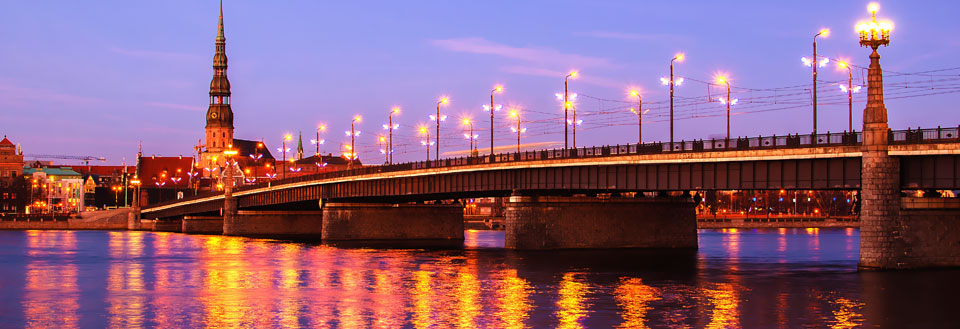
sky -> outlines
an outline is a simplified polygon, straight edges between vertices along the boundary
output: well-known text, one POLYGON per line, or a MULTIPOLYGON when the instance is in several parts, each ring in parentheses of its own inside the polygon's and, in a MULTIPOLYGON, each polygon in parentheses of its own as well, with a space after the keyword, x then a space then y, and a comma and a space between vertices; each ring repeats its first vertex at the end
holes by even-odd
MULTIPOLYGON (((637 143, 637 117, 628 111, 637 101, 627 94, 630 87, 640 88, 647 113, 642 127, 645 142, 668 140, 667 88, 658 81, 669 73, 669 60, 680 51, 687 55, 674 69, 686 82, 677 88, 676 140, 723 137, 726 107, 716 100, 726 87, 711 84, 718 73, 726 73, 738 102, 732 109, 731 127, 734 137, 811 132, 811 72, 799 58, 812 56, 813 35, 825 27, 833 33, 818 40, 818 55, 854 63, 854 85, 864 83, 869 51, 858 46, 854 25, 869 18, 866 1, 419 1, 278 1, 228 0, 223 3, 236 138, 266 141, 274 153, 284 134, 302 134, 308 154, 318 123, 328 125, 322 152, 339 154, 353 115, 361 114, 360 158, 368 163, 383 163, 375 138, 393 106, 403 108, 395 120, 401 125, 394 137, 395 161, 421 160, 426 156, 415 127, 427 123, 441 94, 451 101, 440 110, 450 118, 441 125, 442 156, 461 156, 468 147, 459 118, 473 117, 483 153, 489 146, 489 115, 482 110, 494 85, 505 86, 496 103, 519 109, 526 132, 521 141, 529 149, 563 146, 563 109, 554 94, 563 90, 563 77, 572 70, 580 72, 569 88, 580 95, 576 103, 578 119, 585 120, 577 133, 577 146, 637 143)), ((0 0, 0 133, 22 145, 25 153, 104 156, 109 164, 132 163, 140 141, 145 155, 191 155, 204 130, 219 2, 211 0, 128 1, 0 0)), ((882 50, 890 128, 956 126, 960 121, 957 109, 960 39, 957 1, 883 1, 877 18, 894 21, 891 45, 882 50)), ((830 63, 820 70, 819 132, 847 130, 848 103, 838 86, 848 75, 830 63)), ((517 142, 505 110, 495 114, 496 145, 511 150, 517 142)), ((859 131, 866 89, 855 96, 853 126, 859 131)))

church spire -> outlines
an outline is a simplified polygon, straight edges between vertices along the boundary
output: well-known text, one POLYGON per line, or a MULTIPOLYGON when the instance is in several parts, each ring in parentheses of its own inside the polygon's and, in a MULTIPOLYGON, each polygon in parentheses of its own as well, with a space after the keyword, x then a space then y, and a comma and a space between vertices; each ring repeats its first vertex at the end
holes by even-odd
POLYGON ((225 38, 223 18, 223 5, 221 0, 220 3, 217 35, 215 41, 215 54, 213 58, 213 67, 214 73, 210 84, 209 99, 209 105, 206 118, 207 151, 218 152, 229 145, 233 144, 233 114, 231 106, 231 98, 230 83, 227 77, 228 60, 225 49, 225 38))
POLYGON ((223 17, 223 4, 222 0, 220 2, 220 9, 219 20, 218 29, 217 42, 225 42, 224 30, 223 17))
POLYGON ((297 154, 298 160, 302 160, 303 158, 304 148, 303 150, 302 132, 299 132, 299 137, 297 150, 297 154))

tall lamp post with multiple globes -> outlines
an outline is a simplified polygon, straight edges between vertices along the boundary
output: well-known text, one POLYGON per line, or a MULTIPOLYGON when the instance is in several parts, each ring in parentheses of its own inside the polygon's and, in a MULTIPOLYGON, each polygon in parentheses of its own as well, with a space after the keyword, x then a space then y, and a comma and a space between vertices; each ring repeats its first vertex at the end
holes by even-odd
POLYGON ((726 88, 726 98, 718 97, 718 99, 722 104, 726 105, 726 144, 729 144, 730 134, 730 125, 731 105, 735 105, 738 101, 738 99, 731 99, 731 89, 729 81, 727 77, 720 75, 722 76, 718 76, 716 80, 718 84, 723 84, 726 88))
POLYGON ((485 105, 484 109, 490 112, 490 156, 492 157, 494 153, 494 112, 499 111, 502 107, 499 105, 495 105, 494 100, 494 95, 503 92, 503 85, 496 85, 491 91, 489 107, 485 105))
POLYGON ((393 134, 393 130, 398 128, 400 124, 394 124, 392 119, 393 115, 400 113, 400 107, 393 107, 390 112, 388 116, 388 123, 383 125, 383 128, 388 132, 386 149, 387 155, 387 163, 392 164, 394 150, 392 140, 393 134))
POLYGON ((842 92, 847 93, 849 110, 848 115, 849 119, 848 124, 848 132, 853 133, 852 118, 852 108, 853 110, 852 101, 852 94, 860 91, 861 86, 852 86, 852 70, 849 64, 843 61, 839 61, 837 65, 841 69, 846 69, 848 76, 848 84, 845 86, 841 84, 839 86, 842 92))
MULTIPOLYGON (((830 34, 830 29, 822 29, 813 37, 813 59, 801 58, 802 62, 806 65, 812 67, 812 72, 813 86, 812 90, 813 102, 813 135, 816 136, 817 132, 817 112, 818 102, 817 93, 818 67, 824 67, 830 62, 828 58, 819 59, 817 52, 817 37, 826 37, 830 34)), ((814 137, 814 142, 816 141, 816 137, 814 137)))
POLYGON ((887 121, 887 111, 884 104, 883 93, 882 73, 878 48, 889 45, 892 24, 888 22, 876 22, 876 16, 879 6, 872 2, 868 7, 872 17, 871 21, 857 24, 856 29, 859 35, 859 44, 872 49, 868 71, 867 103, 863 113, 862 152, 861 177, 870 178, 871 184, 863 186, 861 190, 861 210, 860 214, 861 230, 859 267, 872 268, 901 268, 905 264, 910 267, 912 262, 905 262, 904 258, 919 257, 900 253, 902 247, 890 246, 903 240, 902 234, 898 234, 902 227, 900 215, 901 202, 899 185, 900 181, 900 160, 889 155, 889 127, 887 121))
POLYGON ((678 53, 670 61, 670 72, 669 78, 661 78, 661 84, 669 86, 669 102, 670 138, 671 149, 673 148, 674 136, 674 90, 675 86, 680 86, 684 81, 683 77, 675 79, 674 72, 674 63, 683 61, 686 55, 682 53, 678 53))

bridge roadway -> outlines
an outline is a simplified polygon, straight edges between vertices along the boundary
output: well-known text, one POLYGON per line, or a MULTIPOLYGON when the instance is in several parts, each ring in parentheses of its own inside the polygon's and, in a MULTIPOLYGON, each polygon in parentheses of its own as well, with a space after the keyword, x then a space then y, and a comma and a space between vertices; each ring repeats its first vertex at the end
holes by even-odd
MULTIPOLYGON (((821 135, 817 145, 810 144, 810 136, 761 137, 731 141, 725 148, 722 141, 679 142, 672 147, 660 143, 623 145, 563 150, 534 151, 479 157, 441 159, 437 161, 366 167, 352 170, 297 177, 238 187, 233 192, 240 209, 259 209, 318 208, 318 202, 355 202, 391 203, 458 198, 508 196, 514 191, 540 195, 567 195, 579 193, 753 189, 826 189, 853 190, 861 187, 861 148, 858 134, 821 135)), ((889 154, 901 159, 901 189, 960 189, 960 144, 956 128, 905 132, 891 132, 889 154)), ((142 218, 173 218, 188 215, 216 214, 222 210, 223 193, 203 195, 147 206, 142 209, 142 218)))

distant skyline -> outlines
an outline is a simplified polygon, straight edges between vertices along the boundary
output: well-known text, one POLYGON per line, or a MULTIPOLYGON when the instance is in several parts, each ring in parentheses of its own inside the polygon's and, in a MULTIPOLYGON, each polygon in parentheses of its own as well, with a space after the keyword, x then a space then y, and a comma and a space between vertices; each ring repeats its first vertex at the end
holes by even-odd
MULTIPOLYGON (((494 85, 503 83, 506 92, 496 96, 498 103, 520 107, 529 130, 522 140, 539 148, 562 146, 563 112, 553 93, 562 91, 565 73, 578 69, 581 77, 571 81, 571 91, 580 93, 577 116, 585 121, 577 137, 578 146, 636 143, 636 118, 626 109, 637 101, 626 94, 630 86, 641 88, 649 115, 644 127, 645 142, 668 140, 665 102, 669 95, 658 79, 668 74, 669 60, 679 51, 687 57, 675 70, 688 81, 677 89, 676 139, 710 138, 724 133, 723 105, 706 101, 722 89, 708 86, 718 71, 728 74, 739 102, 734 108, 731 131, 734 137, 811 132, 810 71, 799 59, 812 56, 812 36, 823 27, 833 32, 818 42, 819 54, 866 66, 869 49, 858 47, 853 25, 869 18, 866 1, 761 2, 757 1, 701 1, 673 2, 601 1, 383 2, 379 3, 227 0, 223 4, 236 139, 264 139, 274 154, 284 134, 303 132, 306 154, 314 153, 310 141, 319 122, 328 125, 323 152, 338 154, 353 115, 361 114, 360 160, 373 164, 383 162, 375 140, 393 105, 402 107, 395 139, 396 161, 422 160, 425 155, 414 134, 418 123, 427 123, 439 97, 446 94, 452 102, 441 110, 451 118, 443 123, 441 147, 447 157, 469 148, 458 119, 465 114, 474 118, 482 154, 489 147, 488 116, 482 109, 494 85)), ((153 2, 102 1, 94 2, 56 1, 6 2, 0 17, 0 134, 23 146, 25 153, 106 156, 109 164, 132 163, 141 139, 145 155, 188 156, 203 135, 219 6, 218 0, 153 2)), ((960 23, 952 17, 960 5, 952 1, 907 2, 882 0, 878 18, 894 21, 891 46, 881 49, 891 129, 960 122, 955 83, 938 80, 960 79, 957 37, 960 23), (941 70, 934 76, 897 74, 941 70)), ((821 71, 819 132, 840 132, 847 128, 846 97, 834 83, 847 77, 831 63, 821 71)), ((516 142, 505 110, 497 113, 497 146, 511 147, 516 142)), ((854 127, 859 131, 866 90, 861 91, 854 106, 854 127)), ((866 81, 858 69, 854 79, 866 81)))

